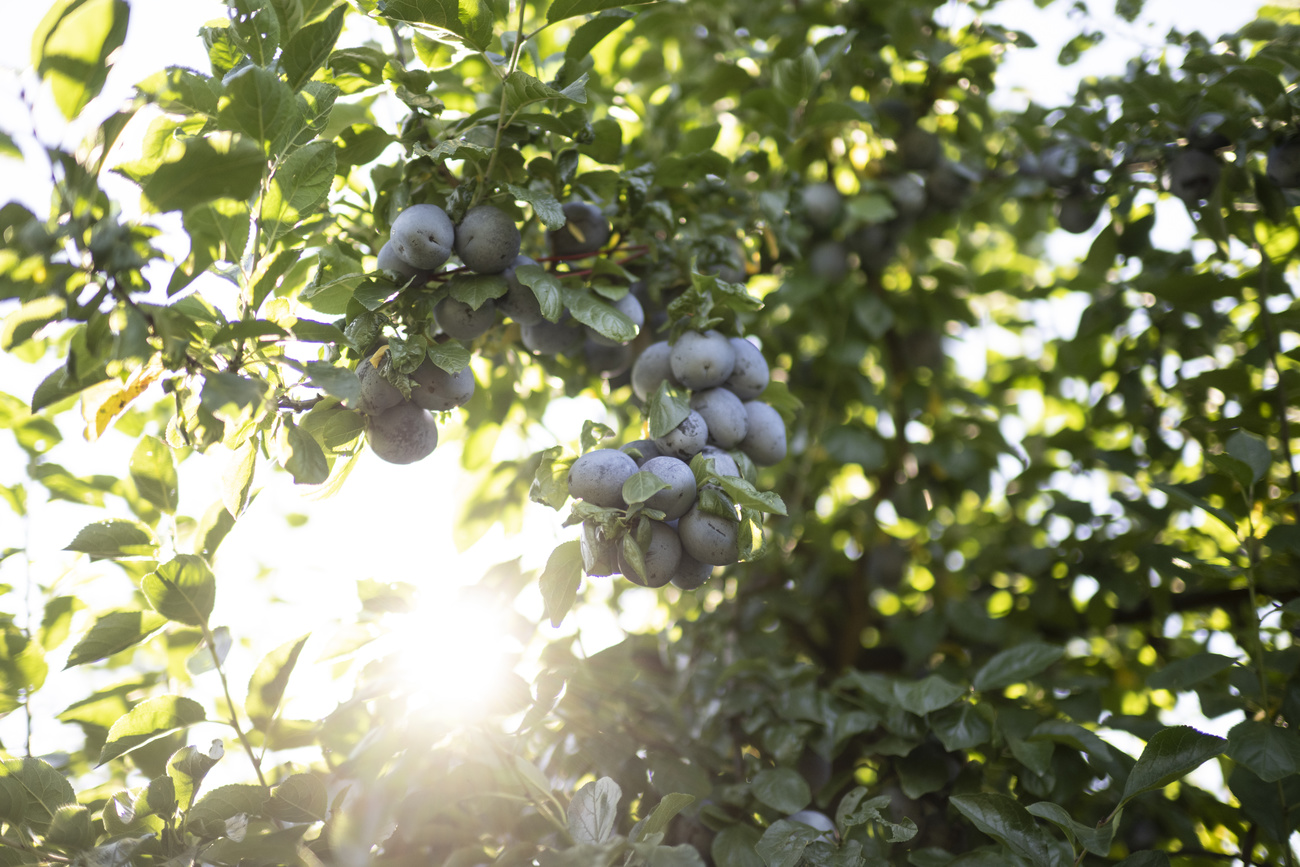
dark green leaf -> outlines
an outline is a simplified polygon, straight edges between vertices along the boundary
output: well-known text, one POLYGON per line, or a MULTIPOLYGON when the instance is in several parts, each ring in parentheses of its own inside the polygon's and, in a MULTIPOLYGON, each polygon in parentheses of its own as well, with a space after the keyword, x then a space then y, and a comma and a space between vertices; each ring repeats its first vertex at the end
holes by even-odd
POLYGON ((485 301, 502 297, 508 290, 509 286, 501 275, 465 275, 457 275, 445 285, 451 297, 468 305, 477 311, 485 301))
POLYGON ((798 772, 789 768, 771 768, 760 771, 751 782, 751 790, 755 798, 773 808, 788 814, 804 809, 811 802, 812 796, 808 784, 798 772))
POLYGON ((558 279, 537 265, 526 265, 515 269, 515 275, 519 282, 531 288, 539 302, 542 314, 549 322, 558 322, 563 312, 561 297, 561 285, 558 279))
POLYGON ((634 474, 625 481, 622 490, 623 499, 629 506, 635 503, 642 503, 659 491, 669 489, 671 486, 649 471, 641 471, 634 474))
POLYGON ((564 227, 566 220, 562 207, 559 202, 551 193, 544 191, 507 183, 505 187, 516 200, 522 201, 530 205, 541 222, 549 229, 559 229, 564 227))
POLYGON ((1154 689, 1164 689, 1176 691, 1187 689, 1196 684, 1213 677, 1236 664, 1236 660, 1219 654, 1207 653, 1199 653, 1185 659, 1175 660, 1151 675, 1148 679, 1148 685, 1154 689))
POLYGON ((229 0, 230 29, 235 44, 239 46, 254 64, 265 67, 271 65, 280 42, 279 22, 273 8, 263 0, 229 0))
POLYGON ((227 113, 239 129, 254 139, 268 145, 274 141, 289 127, 297 109, 295 95, 276 73, 268 69, 249 65, 227 76, 225 84, 229 103, 222 113, 227 113))
POLYGON ((218 787, 199 799, 186 816, 186 831, 203 838, 212 838, 223 836, 226 830, 226 821, 242 814, 257 816, 264 814, 271 796, 266 787, 256 785, 236 784, 218 787))
POLYGON ((1187 774, 1211 758, 1225 752, 1227 740, 1203 733, 1186 726, 1176 726, 1164 729, 1151 738, 1129 775, 1121 800, 1121 805, 1141 793, 1163 787, 1187 774))
POLYGON ((337 7, 324 19, 295 32, 288 42, 281 56, 281 61, 290 87, 296 91, 301 89, 329 56, 341 32, 348 7, 343 5, 337 7))
POLYGON ((572 17, 597 13, 604 10, 617 9, 623 7, 642 5, 656 0, 554 0, 547 9, 547 23, 555 23, 572 17))
POLYGON ((1029 642, 1001 651, 989 660, 975 675, 973 686, 978 691, 998 689, 1023 681, 1040 673, 1064 656, 1064 648, 1037 642, 1029 642))
POLYGON ((821 837, 821 831, 802 823, 782 819, 775 822, 767 828, 754 849, 768 867, 794 867, 798 864, 809 844, 821 837))
POLYGON ((382 16, 388 19, 424 24, 453 36, 475 50, 486 50, 492 41, 493 25, 491 10, 483 0, 385 0, 382 16))
POLYGON ((1079 846, 1093 854, 1104 857, 1109 854, 1114 835, 1122 817, 1122 811, 1117 812, 1110 822, 1100 827, 1088 826, 1074 820, 1064 808, 1054 803, 1045 801, 1030 805, 1026 808, 1032 815, 1048 820, 1060 827, 1072 843, 1078 841, 1079 846))
POLYGON ((117 611, 100 616, 90 630, 72 649, 67 667, 98 661, 135 645, 166 624, 167 619, 153 612, 141 611, 117 611))
POLYGON ((297 150, 277 169, 263 204, 262 212, 267 232, 273 239, 291 230, 324 203, 328 195, 336 169, 336 149, 331 142, 317 141, 297 150))
POLYGON ((1266 783, 1273 783, 1300 772, 1300 735, 1292 728, 1283 728, 1264 721, 1246 720, 1233 727, 1229 733, 1226 752, 1229 757, 1250 769, 1266 783))
POLYGON ((954 703, 966 693, 966 689, 951 682, 937 675, 931 675, 919 681, 898 681, 893 684, 893 694, 899 705, 904 709, 919 716, 938 710, 954 703))
POLYGON ((1272 457, 1267 444, 1261 437, 1247 431, 1239 430, 1229 437, 1226 444, 1228 454, 1249 466, 1253 473, 1253 482, 1258 482, 1267 477, 1272 463, 1272 457))
POLYGON ((671 391, 666 379, 650 397, 648 409, 649 426, 648 431, 651 438, 659 438, 665 436, 684 421, 689 415, 691 411, 688 399, 671 391))
POLYGON ((1015 800, 1004 795, 987 793, 955 795, 949 801, 980 830, 1007 846, 1011 851, 1035 865, 1046 865, 1050 863, 1051 838, 1035 823, 1033 816, 1015 800))
POLYGON ((508 114, 512 114, 529 105, 548 100, 564 100, 583 104, 587 101, 584 87, 586 76, 580 77, 577 81, 561 90, 557 90, 545 84, 533 76, 520 70, 516 70, 507 77, 504 84, 505 92, 505 109, 508 114))

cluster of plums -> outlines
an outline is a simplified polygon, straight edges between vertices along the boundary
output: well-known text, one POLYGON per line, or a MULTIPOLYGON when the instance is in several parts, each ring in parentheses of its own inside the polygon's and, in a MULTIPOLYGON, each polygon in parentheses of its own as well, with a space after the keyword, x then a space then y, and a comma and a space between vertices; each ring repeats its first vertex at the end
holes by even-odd
MULTIPOLYGON (((557 324, 545 319, 535 292, 516 278, 516 268, 539 263, 520 253, 522 235, 510 215, 488 204, 470 209, 457 226, 440 206, 419 203, 406 209, 392 222, 390 238, 378 252, 378 268, 397 274, 404 285, 423 286, 433 279, 454 253, 470 273, 501 276, 507 285, 506 293, 475 308, 448 295, 434 306, 433 315, 438 331, 460 341, 472 341, 497 324, 498 312, 519 324, 524 347, 541 355, 565 352, 584 343, 599 350, 613 348, 627 353, 627 347, 573 321, 566 311, 557 324)), ((438 433, 433 413, 464 405, 474 394, 475 383, 469 367, 451 375, 426 359, 410 376, 411 392, 409 399, 380 373, 385 349, 381 346, 361 359, 356 370, 361 383, 360 397, 353 408, 368 416, 368 440, 373 451, 385 461, 405 465, 425 458, 436 448, 438 433)), ((552 255, 563 258, 590 255, 608 243, 612 229, 599 208, 588 203, 574 202, 564 205, 565 226, 547 233, 552 255)), ((639 329, 644 323, 644 310, 630 292, 612 306, 627 316, 639 329)))
POLYGON ((687 332, 670 345, 667 341, 652 344, 640 355, 631 371, 632 388, 643 401, 649 401, 665 382, 676 391, 690 393, 688 415, 677 426, 658 438, 637 440, 618 448, 595 449, 580 456, 569 469, 568 487, 571 497, 608 509, 625 509, 624 485, 636 472, 649 472, 667 486, 644 501, 645 507, 662 512, 663 520, 649 520, 649 533, 640 534, 644 575, 626 557, 620 539, 608 538, 597 522, 584 521, 582 542, 588 575, 599 576, 617 573, 642 586, 661 587, 671 582, 682 589, 695 590, 707 580, 715 566, 725 566, 739 561, 739 517, 732 502, 715 482, 721 477, 741 478, 737 452, 758 465, 773 465, 786 456, 786 433, 783 420, 774 408, 758 399, 769 382, 769 367, 760 350, 744 338, 727 338, 717 331, 687 332))

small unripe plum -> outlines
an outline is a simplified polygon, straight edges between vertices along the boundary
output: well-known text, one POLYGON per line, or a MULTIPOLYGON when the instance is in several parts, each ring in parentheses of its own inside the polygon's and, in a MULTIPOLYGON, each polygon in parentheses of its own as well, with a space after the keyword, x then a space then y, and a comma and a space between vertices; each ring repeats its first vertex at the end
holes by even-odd
MULTIPOLYGON (((629 318, 639 331, 644 326, 645 320, 644 310, 640 301, 630 292, 616 302, 610 302, 612 307, 629 318)), ((608 346, 624 345, 620 341, 616 341, 606 337, 588 326, 586 330, 589 338, 598 343, 608 346)))
POLYGON ((367 437, 372 451, 383 460, 396 464, 409 464, 424 458, 433 452, 438 442, 438 433, 435 419, 431 413, 411 403, 402 402, 371 418, 368 428, 367 437))
POLYGON ((1190 208, 1195 207, 1212 196, 1219 182, 1221 171, 1221 166, 1218 160, 1209 154, 1196 150, 1182 150, 1171 162, 1169 168, 1169 189, 1171 193, 1182 200, 1190 208))
POLYGON ((1300 137, 1289 137, 1274 144, 1268 152, 1266 175, 1279 186, 1285 188, 1300 188, 1300 137))
POLYGON ((448 296, 438 303, 433 310, 434 317, 440 329, 449 336, 459 340, 470 341, 482 335, 492 328, 496 320, 496 306, 492 299, 485 300, 478 309, 473 309, 470 305, 448 296))
POLYGON ((677 587, 683 590, 695 590, 702 586, 712 574, 713 567, 694 558, 683 549, 676 573, 672 579, 672 583, 677 587))
POLYGON ((696 498, 696 480, 688 464, 680 459, 668 456, 660 456, 648 460, 641 466, 641 470, 652 473, 671 487, 657 492, 645 501, 646 506, 663 512, 665 516, 664 520, 676 520, 686 513, 694 503, 696 498))
POLYGON ((584 522, 582 535, 580 539, 580 548, 586 567, 586 573, 592 577, 602 577, 614 574, 618 571, 617 542, 606 538, 598 525, 590 522, 584 522))
POLYGON ((528 265, 537 265, 537 262, 528 256, 520 255, 502 272, 502 277, 506 280, 508 287, 507 292, 496 300, 497 309, 505 316, 522 326, 539 324, 544 319, 539 300, 532 289, 518 280, 515 273, 516 268, 528 265))
POLYGON ((744 439, 740 444, 740 448, 756 465, 769 466, 777 463, 785 457, 787 450, 786 432, 784 423, 779 413, 769 405, 760 401, 750 401, 745 403, 748 419, 748 431, 744 439))
POLYGON ((835 226, 841 215, 843 204, 843 198, 834 184, 822 182, 809 185, 802 190, 801 197, 805 213, 810 224, 819 229, 828 230, 835 226))
POLYGON ((657 438, 653 441, 663 454, 687 461, 704 448, 708 439, 708 429, 706 423, 698 412, 692 410, 678 426, 662 437, 657 438))
POLYGON ((402 402, 404 398, 401 392, 384 378, 371 360, 371 356, 366 356, 357 364, 356 372, 361 384, 359 398, 355 409, 372 416, 383 412, 402 402))
POLYGON ((446 411, 463 405, 470 400, 474 393, 476 385, 471 369, 467 366, 455 374, 448 373, 427 358, 411 375, 414 384, 411 391, 411 401, 424 409, 432 411, 446 411))
POLYGON ((1070 185, 1080 174, 1080 160, 1077 151, 1065 145, 1057 144, 1046 147, 1038 160, 1038 169, 1047 183, 1052 186, 1061 187, 1070 185))
POLYGON ((665 341, 659 341, 648 346, 637 359, 632 368, 631 382, 634 393, 643 401, 648 400, 651 395, 656 392, 660 384, 666 380, 673 386, 682 386, 672 374, 670 362, 671 346, 665 341))
POLYGON ((730 448, 739 444, 745 437, 748 431, 748 417, 743 400, 725 388, 718 387, 695 392, 690 399, 690 407, 700 414, 708 428, 710 441, 724 448, 730 448))
POLYGON ((671 581, 675 574, 679 564, 682 552, 682 545, 677 533, 673 528, 660 521, 651 521, 651 535, 649 544, 643 552, 644 578, 637 573, 626 560, 620 547, 618 553, 619 568, 624 577, 636 584, 652 588, 662 587, 671 581))
POLYGON ((626 505, 621 494, 623 485, 638 469, 636 462, 627 454, 617 449, 598 449, 583 454, 571 466, 567 479, 569 494, 573 497, 605 508, 620 508, 626 505))
POLYGON ((716 446, 708 445, 699 453, 711 460, 714 473, 719 476, 734 477, 739 478, 741 474, 735 459, 726 451, 716 446))
POLYGON ((761 351, 750 341, 737 337, 728 339, 735 352, 735 363, 731 374, 724 383, 725 387, 743 401, 756 399, 763 393, 770 381, 770 373, 768 364, 761 351))
POLYGON ((684 387, 693 390, 705 389, 721 385, 733 373, 735 362, 735 350, 726 337, 715 331, 703 333, 688 330, 672 345, 669 360, 672 374, 684 387))
POLYGON ((450 256, 455 243, 455 228, 446 212, 440 207, 430 204, 417 204, 406 209, 394 220, 391 229, 391 241, 395 246, 397 254, 410 265, 421 270, 434 271, 441 267, 450 256))
POLYGON ((1060 227, 1068 232, 1079 234, 1086 233, 1096 223, 1101 211, 1101 202, 1082 194, 1076 193, 1060 201, 1057 207, 1057 214, 1060 227))
POLYGON ((421 270, 407 263, 398 253, 391 239, 383 245, 377 255, 377 264, 379 269, 394 272, 398 275, 400 284, 405 285, 423 286, 428 283, 432 276, 432 272, 421 270))
POLYGON ((521 234, 513 219, 506 213, 492 206, 483 205, 471 209, 465 216, 455 232, 455 249, 462 262, 472 271, 483 274, 497 274, 507 269, 518 258, 521 242, 521 234))
POLYGON ((619 375, 627 369, 631 362, 631 350, 629 346, 621 344, 600 343, 589 335, 585 342, 584 351, 589 368, 600 373, 605 379, 610 379, 619 375))
POLYGON ((937 164, 927 177, 926 188, 928 197, 936 206, 948 210, 954 210, 962 206, 970 192, 976 177, 974 173, 963 165, 944 160, 937 164))
POLYGON ((847 249, 840 242, 832 240, 825 240, 815 245, 809 253, 808 260, 810 270, 817 277, 829 283, 836 283, 843 279, 848 273, 847 249))
POLYGON ((581 326, 574 322, 566 312, 559 322, 554 323, 544 319, 536 324, 522 326, 520 330, 522 343, 530 352, 541 355, 568 354, 576 350, 583 344, 584 334, 581 326))
POLYGON ((627 443, 620 447, 620 450, 628 454, 632 450, 639 452, 640 456, 633 456, 637 463, 638 467, 644 467, 645 463, 654 458, 661 456, 661 452, 652 440, 645 439, 641 439, 627 443))
POLYGON ((930 169, 936 165, 942 154, 940 142, 936 135, 918 127, 913 126, 901 134, 895 142, 903 168, 912 171, 922 171, 930 169))
POLYGON ((927 201, 925 186, 919 178, 911 174, 903 174, 885 182, 885 187, 900 217, 911 219, 920 215, 924 210, 927 201))
POLYGON ((560 229, 547 232, 552 254, 560 256, 591 254, 599 250, 610 240, 611 228, 600 209, 593 204, 582 202, 569 202, 562 207, 567 223, 560 229))
POLYGON ((679 520, 677 530, 684 551, 702 563, 718 566, 730 565, 739 561, 738 542, 738 522, 702 511, 698 502, 679 520))

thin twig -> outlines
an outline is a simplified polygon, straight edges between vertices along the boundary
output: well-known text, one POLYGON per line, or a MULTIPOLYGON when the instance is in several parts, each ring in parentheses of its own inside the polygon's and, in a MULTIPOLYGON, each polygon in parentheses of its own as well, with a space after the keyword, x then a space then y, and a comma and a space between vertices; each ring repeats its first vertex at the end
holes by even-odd
POLYGON ((221 682, 225 698, 230 714, 230 723, 253 766, 259 782, 265 788, 268 784, 262 770, 261 763, 240 724, 236 707, 233 701, 222 661, 217 652, 215 637, 206 622, 201 626, 208 648, 221 682))

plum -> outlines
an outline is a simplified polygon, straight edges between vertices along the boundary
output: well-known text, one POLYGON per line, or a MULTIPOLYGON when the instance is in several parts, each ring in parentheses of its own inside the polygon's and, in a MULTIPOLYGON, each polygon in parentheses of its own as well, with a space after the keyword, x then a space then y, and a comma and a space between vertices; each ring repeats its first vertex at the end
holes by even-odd
POLYGON ((684 551, 700 562, 716 566, 730 565, 738 561, 738 523, 734 520, 704 512, 698 502, 679 520, 677 530, 684 551))
POLYGON ((627 345, 619 344, 602 343, 589 336, 585 342, 584 351, 589 369, 599 372, 605 379, 611 379, 623 373, 631 363, 631 350, 627 345))
POLYGON ((710 441, 724 448, 730 448, 738 445, 745 437, 748 431, 748 417, 744 402, 726 388, 718 387, 695 392, 690 399, 690 407, 700 414, 707 426, 710 441))
POLYGON ((405 209, 393 222, 390 235, 398 255, 411 266, 426 271, 434 271, 441 267, 450 256, 456 239, 454 226, 444 210, 433 204, 418 204, 405 209))
POLYGON ((386 380, 372 361, 373 355, 362 358, 355 370, 361 384, 359 398, 354 408, 368 415, 376 415, 395 406, 404 400, 402 392, 386 380))
POLYGON ((419 269, 406 262, 398 253, 391 239, 381 247, 377 256, 377 265, 379 269, 394 272, 398 275, 400 284, 405 285, 423 286, 428 283, 434 272, 419 269))
POLYGON ((671 581, 677 571, 682 552, 682 545, 677 533, 673 528, 660 521, 651 521, 651 537, 648 545, 642 552, 645 575, 643 579, 626 559, 621 546, 618 553, 619 568, 624 577, 638 585, 654 588, 662 587, 671 581))
POLYGON ((529 351, 541 355, 567 354, 576 350, 582 345, 584 336, 582 329, 566 312, 559 322, 553 323, 544 319, 535 324, 522 326, 520 330, 522 343, 529 351))
POLYGON ((431 411, 445 411, 464 405, 473 396, 475 389, 475 382, 472 371, 468 366, 454 374, 448 373, 427 358, 410 376, 414 383, 411 392, 411 401, 422 408, 431 411))
POLYGON ((661 453, 659 449, 652 440, 645 439, 641 439, 627 443, 620 447, 620 450, 628 454, 632 450, 639 452, 640 457, 633 456, 639 467, 643 467, 646 462, 653 458, 659 457, 661 453))
POLYGON ((666 520, 676 520, 686 513, 694 503, 696 498, 696 480, 688 464, 680 459, 669 456, 653 457, 641 465, 641 470, 653 474, 671 487, 657 492, 645 501, 645 506, 663 512, 666 520))
POLYGON ((848 252, 842 243, 832 240, 824 240, 813 246, 808 256, 809 269, 817 277, 827 282, 836 283, 843 279, 848 273, 848 252))
POLYGON ((663 454, 688 461, 695 454, 702 450, 707 443, 708 435, 707 425, 699 413, 692 410, 684 420, 675 428, 662 437, 655 438, 654 442, 663 454))
POLYGON ((434 317, 440 329, 449 336, 459 340, 470 341, 482 335, 492 328, 496 320, 496 306, 494 301, 489 299, 476 309, 465 303, 449 296, 438 302, 434 309, 434 317))
POLYGON ((538 324, 544 320, 539 300, 532 289, 518 280, 515 274, 516 268, 528 265, 538 265, 536 261, 527 256, 519 255, 501 274, 508 284, 507 292, 496 300, 497 310, 522 326, 538 324))
POLYGON ((1221 171, 1221 166, 1218 160, 1209 154, 1196 150, 1183 150, 1170 162, 1168 179, 1170 192, 1181 200, 1191 209, 1212 196, 1219 182, 1221 171))
POLYGON ((716 331, 703 332, 687 331, 671 347, 669 362, 671 373, 684 387, 693 390, 706 389, 721 385, 733 373, 735 362, 735 350, 726 337, 716 331))
POLYGON ((760 401, 750 401, 745 403, 748 420, 748 432, 738 447, 757 465, 768 466, 775 464, 785 457, 787 450, 786 432, 783 420, 778 412, 767 404, 760 401))
POLYGON ((548 231, 548 238, 552 252, 555 256, 576 256, 594 253, 599 250, 610 240, 611 228, 600 209, 593 204, 582 202, 569 202, 562 207, 567 221, 565 226, 558 230, 548 231))
POLYGON ((656 392, 660 384, 666 380, 673 386, 682 386, 672 374, 670 362, 671 346, 665 341, 659 341, 648 346, 637 359, 632 368, 631 382, 634 393, 643 401, 647 401, 652 394, 656 392))
POLYGON ((676 572, 671 583, 683 590, 695 590, 702 586, 712 574, 713 566, 709 564, 703 563, 689 554, 683 549, 676 572))
POLYGON ((372 417, 368 426, 367 436, 370 447, 377 456, 392 464, 409 464, 424 458, 433 452, 438 442, 438 433, 435 419, 431 413, 411 403, 402 402, 372 417))
POLYGON ((741 478, 741 472, 735 459, 726 451, 714 445, 708 445, 698 453, 711 460, 714 473, 719 476, 723 476, 741 478))
POLYGON ((742 338, 735 337, 728 339, 735 353, 735 361, 732 373, 722 385, 743 401, 756 399, 763 393, 770 381, 770 373, 768 364, 761 351, 752 343, 742 338))
POLYGON ((1101 201, 1093 199, 1083 194, 1077 193, 1064 198, 1058 205, 1057 212, 1059 225, 1062 229, 1075 234, 1084 234, 1096 223, 1101 211, 1101 201))
POLYGON ((806 216, 810 224, 816 228, 824 230, 832 229, 838 222, 842 212, 843 198, 833 183, 822 182, 804 186, 800 196, 806 216))
POLYGON ((492 206, 482 205, 469 210, 455 232, 455 251, 467 268, 480 274, 498 274, 512 266, 519 254, 521 242, 521 234, 513 219, 506 213, 492 206))
POLYGON ((636 462, 632 457, 617 449, 597 449, 581 455, 571 466, 567 479, 569 495, 595 505, 610 508, 621 508, 625 506, 622 494, 623 485, 638 469, 636 462))

